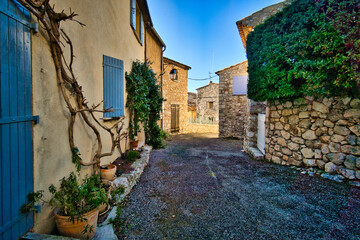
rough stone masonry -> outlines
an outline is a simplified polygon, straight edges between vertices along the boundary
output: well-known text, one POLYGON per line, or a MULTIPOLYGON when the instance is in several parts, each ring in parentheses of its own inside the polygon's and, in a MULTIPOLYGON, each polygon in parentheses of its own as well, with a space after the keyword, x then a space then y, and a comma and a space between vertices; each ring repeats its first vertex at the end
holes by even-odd
POLYGON ((293 101, 270 103, 266 124, 267 128, 266 149, 265 159, 283 165, 289 165, 302 166, 322 169, 328 173, 341 175, 348 179, 360 179, 360 99, 347 97, 345 98, 336 97, 334 98, 323 98, 319 99, 309 98, 300 98, 293 101))

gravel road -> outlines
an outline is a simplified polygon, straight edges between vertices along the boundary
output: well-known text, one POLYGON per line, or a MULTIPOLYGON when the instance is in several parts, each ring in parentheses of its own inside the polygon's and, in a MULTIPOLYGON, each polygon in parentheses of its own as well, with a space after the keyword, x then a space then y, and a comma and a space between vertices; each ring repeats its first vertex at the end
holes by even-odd
POLYGON ((288 167, 265 162, 251 160, 243 151, 238 140, 219 139, 209 133, 201 135, 178 135, 172 136, 166 149, 156 150, 151 153, 150 161, 139 182, 132 192, 123 211, 122 217, 126 219, 128 227, 124 227, 124 233, 120 238, 129 239, 355 239, 360 239, 360 189, 353 187, 346 183, 338 183, 315 176, 311 177, 288 167))

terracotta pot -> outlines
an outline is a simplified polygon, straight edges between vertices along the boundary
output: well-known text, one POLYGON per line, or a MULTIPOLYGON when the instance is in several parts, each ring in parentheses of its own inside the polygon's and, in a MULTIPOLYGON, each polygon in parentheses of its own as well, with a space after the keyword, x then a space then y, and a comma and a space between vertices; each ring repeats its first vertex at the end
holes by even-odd
POLYGON ((74 222, 70 220, 70 218, 71 217, 58 215, 54 209, 54 214, 57 228, 60 234, 60 235, 70 237, 82 239, 91 239, 95 236, 96 230, 99 211, 98 209, 95 209, 87 213, 83 214, 83 217, 88 220, 81 221, 81 220, 77 221, 76 217, 74 221, 74 222), (92 226, 92 232, 83 233, 84 230, 86 225, 92 226))
POLYGON ((138 146, 138 141, 135 141, 131 140, 130 143, 132 149, 139 147, 138 146))
POLYGON ((108 180, 113 180, 115 176, 116 170, 117 169, 116 165, 112 164, 110 164, 106 166, 108 167, 106 168, 101 168, 100 171, 101 178, 108 180))

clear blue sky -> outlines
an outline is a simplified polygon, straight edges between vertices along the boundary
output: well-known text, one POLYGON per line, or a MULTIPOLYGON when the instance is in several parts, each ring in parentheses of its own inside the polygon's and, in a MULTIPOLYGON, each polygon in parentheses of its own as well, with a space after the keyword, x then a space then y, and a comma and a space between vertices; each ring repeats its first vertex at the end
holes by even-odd
MULTIPOLYGON (((149 8, 153 23, 155 28, 167 46, 164 56, 187 65, 191 67, 188 73, 189 78, 209 78, 209 71, 215 76, 215 72, 224 68, 246 60, 245 50, 242 44, 241 39, 236 26, 236 22, 267 6, 281 2, 281 0, 148 0, 149 8)), ((195 81, 189 80, 188 91, 195 92, 197 88, 208 84, 209 80, 203 81, 195 81)), ((215 82, 218 82, 218 77, 211 79, 215 82)))

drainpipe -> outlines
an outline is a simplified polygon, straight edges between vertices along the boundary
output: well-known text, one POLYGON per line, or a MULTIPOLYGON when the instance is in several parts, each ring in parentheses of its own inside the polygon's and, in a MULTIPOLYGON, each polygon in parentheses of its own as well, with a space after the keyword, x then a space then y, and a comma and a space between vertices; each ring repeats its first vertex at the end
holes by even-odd
MULTIPOLYGON (((166 49, 166 46, 164 46, 162 51, 161 54, 161 98, 163 98, 163 70, 164 72, 163 63, 163 54, 166 49)), ((163 124, 164 126, 164 111, 162 111, 162 118, 161 125, 161 129, 164 129, 163 124)), ((163 104, 162 105, 163 107, 163 104)))

